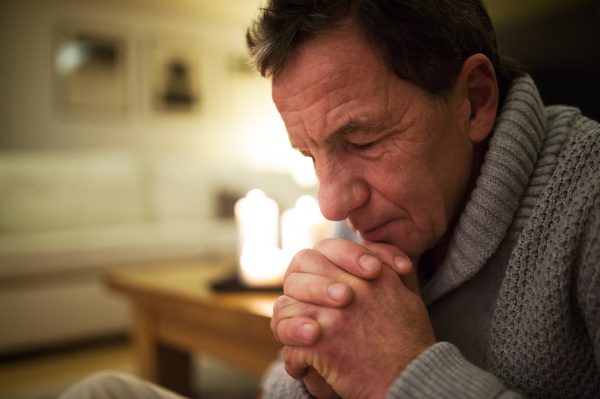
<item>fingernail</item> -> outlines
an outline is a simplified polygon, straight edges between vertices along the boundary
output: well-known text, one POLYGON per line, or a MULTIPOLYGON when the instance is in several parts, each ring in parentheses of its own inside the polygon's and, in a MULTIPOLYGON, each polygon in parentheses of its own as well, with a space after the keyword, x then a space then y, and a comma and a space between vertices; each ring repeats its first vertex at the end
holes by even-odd
POLYGON ((359 259, 359 264, 362 269, 367 272, 369 272, 375 269, 379 264, 379 259, 371 255, 365 254, 359 259))
POLYGON ((405 271, 409 270, 412 266, 412 262, 411 261, 408 257, 404 256, 397 256, 394 260, 395 267, 396 266, 399 270, 400 271, 405 271))
POLYGON ((307 341, 308 341, 312 340, 313 336, 313 327, 312 325, 307 323, 301 326, 301 330, 300 333, 301 337, 307 341))
POLYGON ((342 284, 336 283, 329 285, 328 290, 328 294, 333 300, 337 301, 341 301, 344 297, 346 294, 346 286, 342 284))

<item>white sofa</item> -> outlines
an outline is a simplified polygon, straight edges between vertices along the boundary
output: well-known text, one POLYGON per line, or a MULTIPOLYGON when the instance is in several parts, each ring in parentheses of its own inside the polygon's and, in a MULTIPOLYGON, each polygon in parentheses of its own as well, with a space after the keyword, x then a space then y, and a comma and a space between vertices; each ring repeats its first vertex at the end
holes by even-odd
POLYGON ((100 152, 23 153, 0 153, 0 288, 0 353, 14 352, 125 331, 129 323, 128 308, 123 298, 111 294, 102 286, 101 277, 106 271, 131 265, 150 265, 160 260, 206 256, 233 257, 236 246, 235 221, 216 217, 217 199, 220 192, 243 194, 253 188, 261 188, 284 208, 291 207, 298 196, 311 192, 297 186, 288 175, 257 173, 240 170, 215 170, 196 159, 171 156, 149 156, 126 151, 105 151, 100 152))

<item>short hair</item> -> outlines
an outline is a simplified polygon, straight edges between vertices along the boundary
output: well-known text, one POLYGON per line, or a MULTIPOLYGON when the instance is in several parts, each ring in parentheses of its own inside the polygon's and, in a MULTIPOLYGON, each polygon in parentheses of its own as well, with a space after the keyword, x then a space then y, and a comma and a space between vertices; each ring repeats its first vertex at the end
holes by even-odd
POLYGON ((502 61, 497 49, 495 33, 489 16, 481 0, 269 0, 247 32, 246 38, 252 61, 263 77, 275 77, 282 72, 290 58, 301 46, 320 34, 333 30, 350 18, 357 22, 371 45, 399 78, 415 84, 435 96, 442 95, 453 88, 465 60, 472 55, 481 53, 489 58, 496 72, 502 101, 512 78, 526 74, 524 68, 514 61, 503 57, 502 61))

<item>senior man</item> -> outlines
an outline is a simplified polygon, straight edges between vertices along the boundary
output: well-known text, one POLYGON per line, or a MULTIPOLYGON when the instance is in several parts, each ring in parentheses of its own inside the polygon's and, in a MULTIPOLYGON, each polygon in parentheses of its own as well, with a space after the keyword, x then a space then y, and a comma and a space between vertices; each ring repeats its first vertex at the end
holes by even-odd
MULTIPOLYGON (((270 0, 246 37, 258 71, 272 78, 272 94, 294 147, 313 160, 319 182, 319 205, 326 218, 346 222, 362 237, 360 243, 332 238, 296 255, 285 274, 284 295, 276 303, 271 326, 277 339, 285 344, 282 359, 265 375, 265 398, 513 398, 517 397, 600 398, 600 127, 573 108, 561 106, 544 107, 533 81, 517 63, 499 57, 492 25, 480 0, 270 0)), ((126 376, 98 376, 71 389, 63 398, 149 397, 174 398, 178 396, 126 376)))
POLYGON ((362 245, 343 240, 327 240, 297 254, 286 272, 283 295, 275 304, 272 330, 285 346, 282 361, 270 371, 265 384, 266 398, 339 397, 354 398, 411 397, 600 397, 600 127, 570 107, 544 107, 532 79, 515 63, 499 57, 492 26, 481 1, 344 0, 334 1, 271 0, 246 37, 258 71, 272 78, 272 97, 285 123, 292 146, 313 160, 319 183, 319 202, 323 215, 330 220, 347 221, 363 240, 362 245))

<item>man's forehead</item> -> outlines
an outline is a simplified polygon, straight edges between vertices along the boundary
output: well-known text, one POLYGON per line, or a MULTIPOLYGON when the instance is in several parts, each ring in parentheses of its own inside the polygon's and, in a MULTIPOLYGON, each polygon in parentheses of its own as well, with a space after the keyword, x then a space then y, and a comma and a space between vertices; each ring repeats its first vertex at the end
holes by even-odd
POLYGON ((330 63, 314 63, 313 67, 309 68, 293 69, 286 69, 287 74, 278 76, 273 82, 272 89, 273 100, 279 108, 286 108, 292 105, 297 107, 301 103, 306 106, 318 101, 326 93, 330 93, 347 84, 348 74, 341 69, 330 63))
POLYGON ((348 77, 348 73, 351 69, 372 67, 380 68, 381 64, 368 43, 353 25, 344 25, 342 27, 317 37, 301 46, 298 50, 289 60, 285 68, 273 81, 273 96, 274 100, 295 95, 318 83, 325 87, 330 86, 334 87, 345 81, 348 77))
POLYGON ((312 140, 317 140, 323 145, 331 144, 348 135, 378 123, 373 111, 382 100, 380 94, 385 92, 391 73, 389 69, 385 68, 361 34, 351 27, 345 28, 330 32, 303 45, 290 60, 282 72, 274 78, 272 85, 273 100, 285 123, 292 146, 302 151, 315 144, 312 140))

